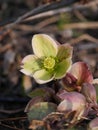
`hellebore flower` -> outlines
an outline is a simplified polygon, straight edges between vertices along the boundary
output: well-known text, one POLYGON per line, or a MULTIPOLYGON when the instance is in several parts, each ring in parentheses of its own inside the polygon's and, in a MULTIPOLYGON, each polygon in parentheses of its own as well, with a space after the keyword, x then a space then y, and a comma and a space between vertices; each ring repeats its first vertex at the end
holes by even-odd
POLYGON ((98 117, 97 117, 90 122, 87 130, 98 130, 98 117))
POLYGON ((58 42, 54 40, 49 36, 45 34, 37 34, 33 36, 32 40, 32 44, 34 55, 29 55, 25 57, 24 58, 22 61, 22 69, 20 71, 27 75, 31 76, 32 77, 40 84, 46 83, 54 79, 60 79, 66 75, 66 73, 69 69, 71 65, 72 61, 71 59, 72 55, 72 50, 73 50, 71 46, 67 44, 63 44, 63 45, 58 44, 58 42))
POLYGON ((69 72, 70 73, 67 73, 65 77, 61 80, 61 83, 67 91, 71 91, 76 90, 81 91, 82 86, 85 82, 86 83, 92 84, 93 82, 93 77, 91 71, 90 72, 89 68, 86 63, 82 62, 77 62, 73 64, 69 72))
POLYGON ((72 122, 74 122, 80 120, 82 117, 83 116, 85 115, 87 111, 86 110, 86 98, 81 93, 75 92, 67 92, 61 91, 63 92, 59 94, 58 92, 57 96, 62 100, 61 103, 58 105, 57 110, 60 112, 64 112, 65 114, 69 112, 72 113, 70 112, 75 112, 75 114, 72 122))

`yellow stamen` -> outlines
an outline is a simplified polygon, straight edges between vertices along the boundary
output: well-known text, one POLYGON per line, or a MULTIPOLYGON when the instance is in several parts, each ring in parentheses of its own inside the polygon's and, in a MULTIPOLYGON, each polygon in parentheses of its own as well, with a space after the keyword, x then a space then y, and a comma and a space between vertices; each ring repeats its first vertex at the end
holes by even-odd
POLYGON ((53 69, 53 68, 55 65, 55 59, 51 57, 48 57, 44 59, 44 67, 47 69, 53 69))

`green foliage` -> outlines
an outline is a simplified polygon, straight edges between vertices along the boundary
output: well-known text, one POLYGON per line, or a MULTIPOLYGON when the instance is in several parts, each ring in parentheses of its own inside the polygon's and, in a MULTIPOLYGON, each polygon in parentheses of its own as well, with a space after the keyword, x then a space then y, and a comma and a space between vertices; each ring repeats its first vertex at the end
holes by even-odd
POLYGON ((62 15, 61 13, 60 18, 57 24, 57 26, 61 31, 64 27, 64 25, 71 22, 71 14, 67 13, 63 14, 62 15))
POLYGON ((52 112, 55 112, 57 107, 55 104, 46 102, 40 102, 42 103, 37 103, 31 106, 30 111, 26 114, 28 115, 28 119, 31 121, 35 119, 37 120, 41 120, 45 117, 52 112))
POLYGON ((53 89, 46 87, 44 88, 38 88, 29 93, 28 96, 32 98, 37 97, 42 97, 46 99, 47 98, 52 97, 50 96, 54 94, 54 93, 53 89))

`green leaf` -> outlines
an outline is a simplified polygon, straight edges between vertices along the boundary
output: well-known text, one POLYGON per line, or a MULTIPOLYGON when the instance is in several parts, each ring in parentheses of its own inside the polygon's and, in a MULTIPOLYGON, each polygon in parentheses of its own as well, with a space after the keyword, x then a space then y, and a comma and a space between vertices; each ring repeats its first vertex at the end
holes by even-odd
POLYGON ((41 103, 37 103, 31 106, 30 110, 28 113, 27 112, 28 118, 30 121, 35 120, 41 120, 45 117, 52 112, 55 112, 57 107, 57 105, 53 103, 43 102, 39 102, 41 103))
POLYGON ((42 96, 43 97, 45 93, 45 90, 43 88, 39 88, 33 91, 28 94, 29 97, 33 98, 37 96, 42 96))
POLYGON ((29 112, 34 104, 41 102, 45 102, 44 101, 43 97, 38 96, 33 98, 28 102, 27 106, 26 104, 25 112, 29 112))
POLYGON ((44 88, 38 88, 29 93, 28 96, 32 98, 37 97, 49 98, 50 97, 54 94, 54 90, 50 88, 46 87, 44 88))

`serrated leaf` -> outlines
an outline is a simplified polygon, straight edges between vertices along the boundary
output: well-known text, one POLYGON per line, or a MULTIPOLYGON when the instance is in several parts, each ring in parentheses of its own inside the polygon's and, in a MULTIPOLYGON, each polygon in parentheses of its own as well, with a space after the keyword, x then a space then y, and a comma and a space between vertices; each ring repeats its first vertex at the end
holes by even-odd
POLYGON ((28 113, 27 112, 28 118, 30 121, 35 120, 41 120, 45 117, 52 112, 55 112, 57 107, 57 105, 53 103, 43 102, 39 102, 41 103, 37 103, 31 106, 30 110, 28 113))

